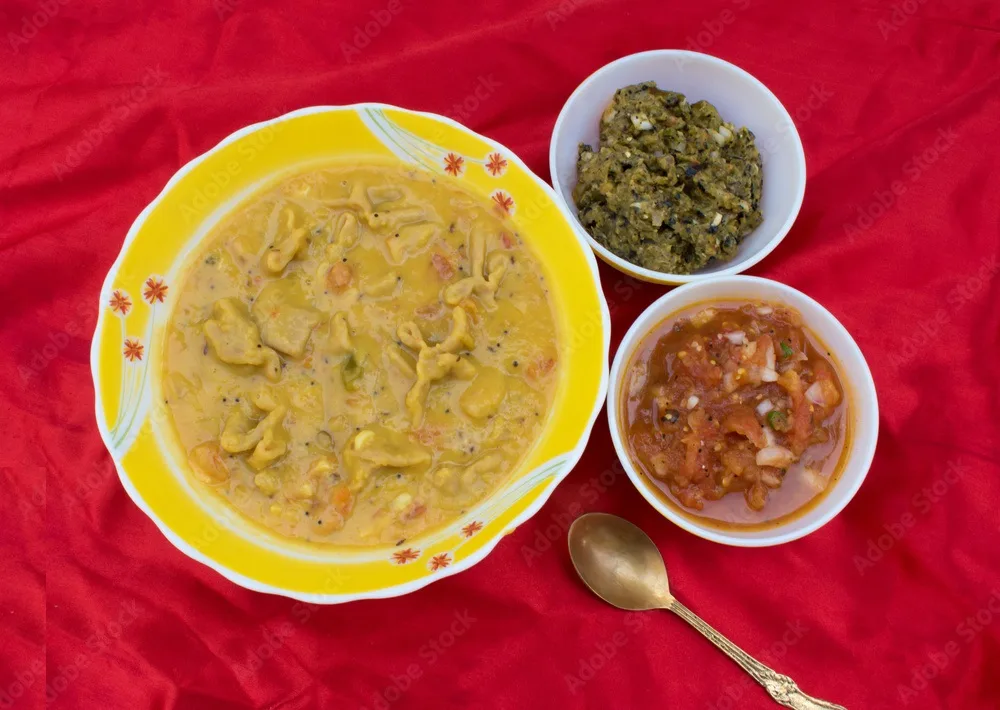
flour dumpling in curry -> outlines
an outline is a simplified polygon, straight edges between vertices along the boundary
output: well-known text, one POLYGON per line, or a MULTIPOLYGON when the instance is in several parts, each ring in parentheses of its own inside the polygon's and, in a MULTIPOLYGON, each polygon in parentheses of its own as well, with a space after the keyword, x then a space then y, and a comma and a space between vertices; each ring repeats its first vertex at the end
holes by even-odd
POLYGON ((517 232, 487 202, 461 190, 451 181, 393 165, 324 168, 290 178, 248 200, 218 225, 184 274, 164 347, 164 396, 178 439, 198 480, 253 521, 282 535, 341 545, 393 544, 456 519, 500 486, 539 436, 551 404, 559 371, 556 326, 541 266, 517 232))

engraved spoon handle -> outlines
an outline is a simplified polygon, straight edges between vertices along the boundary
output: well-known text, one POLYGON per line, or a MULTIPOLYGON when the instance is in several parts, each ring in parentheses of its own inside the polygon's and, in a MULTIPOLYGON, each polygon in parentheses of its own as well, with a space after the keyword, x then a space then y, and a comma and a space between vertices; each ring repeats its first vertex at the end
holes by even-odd
POLYGON ((676 599, 672 598, 667 608, 682 618, 740 666, 769 693, 775 701, 794 710, 847 710, 842 706, 814 698, 802 692, 791 678, 776 672, 753 658, 718 632, 676 599))

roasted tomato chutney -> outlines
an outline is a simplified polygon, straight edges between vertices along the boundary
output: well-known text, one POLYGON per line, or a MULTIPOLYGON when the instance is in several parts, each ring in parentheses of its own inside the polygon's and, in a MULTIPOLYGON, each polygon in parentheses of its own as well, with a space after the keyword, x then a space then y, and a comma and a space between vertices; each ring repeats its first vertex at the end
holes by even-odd
POLYGON ((777 303, 720 301, 695 305, 666 318, 648 333, 630 355, 618 402, 622 433, 630 458, 668 501, 688 516, 716 527, 746 529, 773 527, 810 509, 834 485, 849 447, 849 402, 831 352, 807 329, 799 312, 777 303))

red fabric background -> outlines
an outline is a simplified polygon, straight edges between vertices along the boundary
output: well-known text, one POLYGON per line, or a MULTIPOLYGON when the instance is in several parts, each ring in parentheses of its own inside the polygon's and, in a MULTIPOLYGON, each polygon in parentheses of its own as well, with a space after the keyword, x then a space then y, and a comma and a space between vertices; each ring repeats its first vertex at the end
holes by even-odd
MULTIPOLYGON (((997 277, 1000 198, 1000 5, 989 0, 792 2, 779 0, 464 2, 406 0, 350 2, 6 0, 0 9, 0 373, 3 576, 0 586, 0 707, 42 707, 46 682, 53 708, 536 708, 772 708, 770 700, 709 644, 668 613, 628 616, 594 599, 575 578, 565 551, 565 527, 580 511, 605 510, 625 515, 646 529, 664 551, 677 596, 742 646, 791 676, 807 691, 852 708, 996 708, 1000 702, 1000 513, 1000 281, 997 277), (473 569, 402 598, 315 609, 239 588, 175 550, 125 495, 95 428, 88 356, 100 285, 133 219, 180 166, 238 128, 301 106, 375 100, 450 115, 509 146, 545 177, 550 130, 565 98, 586 75, 612 59, 639 50, 688 45, 738 63, 766 83, 795 115, 807 153, 809 181, 801 216, 785 242, 752 273, 787 282, 823 302, 853 334, 871 362, 883 411, 876 463, 858 496, 836 520, 806 539, 774 549, 736 550, 700 540, 666 523, 640 498, 616 464, 602 415, 583 460, 540 512, 473 569), (482 81, 493 88, 478 103, 469 98, 482 81)), ((617 342, 633 318, 663 290, 629 281, 602 266, 617 342)))

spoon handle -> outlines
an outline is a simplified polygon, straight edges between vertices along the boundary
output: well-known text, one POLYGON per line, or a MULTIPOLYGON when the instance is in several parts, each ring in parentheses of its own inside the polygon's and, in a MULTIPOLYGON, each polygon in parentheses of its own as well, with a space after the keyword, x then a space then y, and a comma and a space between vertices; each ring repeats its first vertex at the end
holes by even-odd
POLYGON ((718 632, 676 599, 672 598, 667 608, 679 616, 698 631, 740 666, 769 693, 775 701, 794 710, 847 710, 842 706, 814 698, 802 692, 791 678, 776 672, 749 655, 718 632))

